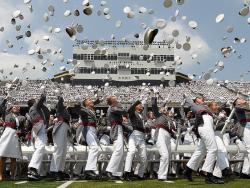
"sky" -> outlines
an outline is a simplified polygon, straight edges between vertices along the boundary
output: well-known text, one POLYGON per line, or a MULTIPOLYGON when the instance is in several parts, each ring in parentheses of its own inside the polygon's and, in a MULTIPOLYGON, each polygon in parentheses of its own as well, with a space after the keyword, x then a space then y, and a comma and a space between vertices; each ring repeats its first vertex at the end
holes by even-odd
POLYGON ((213 79, 226 80, 250 80, 250 61, 249 63, 250 55, 250 25, 247 21, 250 15, 243 16, 239 15, 239 12, 247 1, 239 0, 185 0, 184 5, 177 5, 175 0, 170 8, 163 7, 164 0, 106 0, 106 5, 101 7, 101 0, 92 0, 93 12, 90 16, 83 14, 82 0, 70 0, 66 3, 62 0, 33 0, 30 4, 33 8, 33 12, 30 11, 27 4, 22 0, 0 0, 0 28, 4 26, 4 31, 0 31, 0 70, 4 70, 0 75, 0 79, 12 79, 16 77, 23 79, 27 77, 31 79, 45 79, 50 78, 55 74, 60 72, 60 67, 65 65, 68 70, 73 68, 72 64, 67 65, 67 60, 72 58, 72 46, 74 43, 66 33, 65 28, 73 23, 82 25, 85 30, 81 33, 77 33, 76 38, 81 39, 97 40, 102 39, 110 40, 112 33, 116 38, 116 40, 120 40, 124 37, 128 40, 139 40, 133 37, 135 33, 139 33, 142 40, 145 30, 140 25, 144 23, 149 27, 154 28, 155 24, 158 19, 165 19, 167 23, 166 27, 160 30, 155 39, 156 41, 167 40, 171 37, 172 31, 177 29, 180 34, 174 39, 182 44, 186 41, 186 36, 190 37, 191 50, 175 49, 175 56, 180 56, 182 64, 178 66, 178 71, 190 75, 196 75, 195 79, 199 79, 199 75, 215 69, 216 62, 221 61, 224 63, 224 69, 212 74, 213 79), (44 51, 50 48, 53 53, 48 53, 43 55, 43 59, 38 59, 37 54, 29 55, 28 53, 31 49, 35 50, 39 47, 44 51), (237 51, 225 59, 221 53, 221 48, 231 46, 237 51), (12 25, 11 22, 13 12, 19 9, 24 17, 24 20, 16 19, 16 25, 12 25), (49 16, 49 21, 45 22, 43 18, 48 9, 48 5, 53 5, 55 9, 53 16, 49 16), (123 11, 125 6, 131 7, 135 14, 135 18, 128 18, 123 11), (107 20, 104 15, 98 16, 97 11, 105 8, 109 8, 109 12, 111 19, 107 20), (79 18, 73 15, 65 17, 64 12, 69 9, 72 13, 77 9, 81 12, 79 18), (22 35, 28 30, 32 33, 31 37, 27 37, 17 40, 15 36, 22 35), (148 12, 143 14, 139 13, 139 7, 144 7, 148 10, 151 9, 155 12, 151 15, 148 12), (195 21, 199 24, 195 30, 188 26, 189 21, 195 21), (224 14, 224 20, 220 23, 215 22, 216 16, 220 14, 224 14), (234 43, 234 37, 247 39, 245 43, 234 43), (49 32, 49 27, 57 28, 61 29, 61 33, 49 32), (180 10, 175 22, 170 19, 174 16, 176 10, 180 10), (122 23, 121 27, 117 28, 115 23, 120 20, 122 23), (231 33, 226 32, 228 27, 233 27, 234 31, 231 33), (41 69, 44 65, 48 69, 45 73, 41 69), (21 25, 21 31, 16 31, 17 25, 21 25), (49 42, 43 39, 44 36, 49 36, 49 42), (197 55, 197 58, 192 58, 193 53, 197 55), (184 15, 187 20, 182 20, 184 15), (14 68, 15 63, 18 67, 14 68), (30 28, 26 27, 30 24, 30 28), (36 69, 32 69, 34 65, 36 69))

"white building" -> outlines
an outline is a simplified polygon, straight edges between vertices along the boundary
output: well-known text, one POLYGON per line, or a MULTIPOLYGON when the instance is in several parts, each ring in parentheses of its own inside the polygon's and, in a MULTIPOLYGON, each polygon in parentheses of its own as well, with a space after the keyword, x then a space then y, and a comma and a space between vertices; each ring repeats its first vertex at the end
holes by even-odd
POLYGON ((170 83, 171 85, 175 84, 176 76, 174 58, 174 48, 169 46, 166 42, 154 42, 151 46, 146 46, 140 41, 99 41, 77 40, 73 48, 73 59, 77 59, 78 65, 71 80, 74 84, 82 84, 86 83, 91 84, 98 84, 108 82, 116 84, 134 85, 144 83, 157 84, 161 83, 166 84, 170 83))

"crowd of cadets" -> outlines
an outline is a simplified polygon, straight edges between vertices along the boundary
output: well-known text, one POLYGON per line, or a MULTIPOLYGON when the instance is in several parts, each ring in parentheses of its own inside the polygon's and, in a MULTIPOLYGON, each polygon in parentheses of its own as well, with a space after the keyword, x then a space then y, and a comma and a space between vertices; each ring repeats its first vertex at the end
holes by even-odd
MULTIPOLYGON (((189 99, 184 95, 182 104, 177 116, 173 109, 169 109, 166 105, 158 106, 159 92, 151 93, 141 101, 137 101, 128 108, 124 109, 115 96, 105 98, 109 107, 105 116, 98 117, 95 112, 95 105, 99 103, 100 99, 94 101, 90 98, 85 99, 81 103, 76 105, 70 114, 61 95, 59 93, 54 115, 46 106, 46 93, 42 92, 41 97, 28 100, 29 111, 24 117, 20 113, 20 107, 16 104, 8 104, 8 96, 0 98, 1 131, 0 144, 0 181, 11 178, 15 181, 16 171, 16 160, 23 158, 21 147, 28 140, 32 140, 35 150, 29 161, 27 176, 29 180, 40 180, 42 162, 44 158, 46 144, 53 143, 54 147, 47 178, 58 180, 63 180, 69 178, 65 165, 68 143, 88 146, 88 154, 85 166, 79 162, 74 163, 74 172, 72 178, 77 179, 100 180, 105 179, 130 181, 136 179, 156 178, 160 181, 166 181, 170 173, 181 172, 188 180, 193 181, 192 172, 196 172, 205 177, 205 182, 218 184, 224 183, 224 179, 234 172, 245 178, 250 178, 250 111, 247 101, 242 98, 238 98, 233 102, 234 114, 234 121, 227 120, 228 114, 224 104, 220 106, 214 101, 205 105, 203 95, 197 95, 195 99, 189 99), (238 154, 236 158, 245 160, 243 162, 229 165, 230 154, 227 153, 226 146, 234 142, 242 144, 247 148, 247 155, 238 154), (196 145, 193 155, 186 153, 175 155, 171 153, 171 145, 196 145), (102 145, 112 145, 113 149, 112 155, 101 154, 102 145), (180 159, 189 159, 187 164, 171 165, 170 161, 173 157, 180 159), (153 153, 147 152, 147 145, 154 145, 160 153, 153 153), (99 159, 107 159, 109 164, 103 164, 101 172, 97 165, 99 159), (225 122, 231 124, 224 134, 220 133, 224 126, 225 122), (151 169, 148 165, 149 160, 159 160, 159 164, 154 162, 151 169), (148 100, 152 105, 152 111, 148 111, 148 100), (9 166, 5 164, 7 158, 11 160, 9 166), (6 175, 6 166, 10 172, 7 179, 6 175)), ((77 159, 85 159, 80 154, 77 159)))

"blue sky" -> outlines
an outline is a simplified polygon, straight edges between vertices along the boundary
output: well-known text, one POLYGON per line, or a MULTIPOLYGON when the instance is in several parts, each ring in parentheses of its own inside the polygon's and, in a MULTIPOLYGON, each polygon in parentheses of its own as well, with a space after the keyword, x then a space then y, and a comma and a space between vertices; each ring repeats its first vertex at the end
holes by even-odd
MULTIPOLYGON (((10 78, 17 76, 21 78, 29 77, 34 79, 51 77, 54 74, 60 72, 59 67, 65 65, 69 69, 73 67, 66 64, 66 60, 72 58, 72 46, 73 42, 67 35, 64 30, 69 25, 73 22, 83 25, 84 29, 83 33, 77 35, 78 39, 87 38, 91 40, 106 39, 110 39, 111 34, 114 34, 117 40, 125 37, 132 40, 135 33, 140 33, 142 37, 144 31, 139 24, 144 23, 153 28, 156 19, 163 18, 168 22, 167 27, 158 34, 157 40, 167 39, 165 37, 171 34, 172 30, 179 29, 180 35, 177 40, 183 42, 186 36, 190 36, 192 48, 189 53, 182 50, 176 50, 175 54, 181 57, 183 63, 179 71, 188 74, 194 74, 199 75, 204 72, 213 67, 217 61, 223 61, 226 67, 212 76, 215 78, 226 80, 237 80, 242 79, 240 75, 250 70, 250 50, 249 46, 250 26, 247 22, 247 19, 250 15, 243 17, 238 14, 239 10, 244 6, 244 0, 185 0, 184 5, 179 5, 173 0, 173 5, 169 8, 163 7, 163 0, 106 0, 106 5, 110 10, 111 20, 106 20, 104 16, 97 16, 97 11, 104 8, 100 6, 100 0, 91 0, 94 7, 92 16, 87 16, 82 13, 82 0, 69 0, 68 4, 60 0, 33 0, 31 3, 33 7, 34 11, 30 13, 27 6, 20 0, 0 0, 0 29, 3 25, 5 31, 0 33, 0 69, 4 69, 4 75, 10 78), (45 50, 49 48, 58 52, 61 47, 65 61, 61 63, 58 59, 58 55, 50 55, 43 57, 55 65, 53 66, 45 65, 48 69, 46 73, 41 71, 41 61, 34 55, 32 56, 27 54, 28 50, 36 48, 34 40, 39 40, 38 45, 45 50), (17 33, 14 26, 10 24, 12 12, 18 9, 24 14, 24 21, 18 20, 17 24, 22 26, 21 32, 17 33), (224 58, 220 53, 220 48, 229 46, 233 46, 237 51, 228 58, 224 58), (50 18, 48 22, 43 22, 43 14, 48 11, 49 4, 55 6, 55 12, 54 16, 50 18), (19 34, 23 34, 27 29, 29 23, 31 26, 32 37, 18 40, 14 37, 19 34), (130 6, 136 14, 133 19, 127 18, 123 11, 124 6, 130 6), (74 11, 75 9, 79 10, 81 14, 78 18, 74 16, 64 17, 63 14, 66 10, 74 11), (139 14, 138 10, 141 6, 154 10, 154 14, 139 14), (62 32, 57 34, 48 32, 49 26, 56 27, 60 27, 62 32), (215 23, 216 16, 221 13, 225 13, 225 20, 221 23, 215 23), (241 44, 235 44, 233 41, 235 37, 246 38, 248 42, 241 44), (198 27, 194 30, 188 26, 188 21, 192 20, 198 22, 198 27), (170 17, 175 14, 177 8, 180 12, 176 22, 171 22, 170 17), (225 31, 228 26, 234 26, 234 32, 229 34, 225 31), (117 20, 121 20, 122 24, 121 28, 116 28, 115 24, 117 20), (47 42, 42 39, 44 35, 50 35, 50 41, 47 42), (13 48, 8 48, 5 41, 8 40, 13 44, 13 48), (196 53, 199 56, 195 59, 191 58, 192 53, 196 53), (19 68, 13 69, 13 64, 18 64, 19 68), (185 21, 181 19, 182 15, 188 17, 185 21), (198 44, 202 44, 202 49, 197 49, 198 44), (27 68, 28 72, 22 72, 23 67, 27 68), (33 65, 37 66, 35 70, 31 69, 33 65), (13 70, 13 76, 8 74, 13 70), (227 37, 225 41, 221 39, 227 37), (237 57, 241 55, 241 60, 237 57)), ((249 80, 249 74, 244 74, 243 80, 249 80)))

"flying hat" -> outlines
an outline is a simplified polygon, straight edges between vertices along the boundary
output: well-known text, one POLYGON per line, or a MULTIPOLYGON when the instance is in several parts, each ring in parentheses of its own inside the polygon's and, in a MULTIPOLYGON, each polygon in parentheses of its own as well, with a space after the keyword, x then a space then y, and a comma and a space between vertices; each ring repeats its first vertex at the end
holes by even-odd
POLYGON ((154 39, 158 32, 158 29, 156 29, 148 28, 145 33, 144 36, 144 44, 146 45, 153 44, 151 43, 155 40, 154 39))
POLYGON ((186 0, 176 0, 176 3, 179 5, 183 5, 185 1, 186 0))
POLYGON ((66 26, 66 30, 65 28, 66 32, 72 40, 75 40, 76 31, 75 28, 71 27, 73 26, 68 26, 67 28, 66 26))
POLYGON ((217 14, 216 20, 215 18, 216 23, 220 23, 223 22, 224 18, 224 14, 219 14, 218 16, 217 14))
POLYGON ((165 19, 157 19, 156 22, 155 26, 159 29, 164 29, 167 25, 167 23, 165 19))
POLYGON ((164 0, 164 4, 163 2, 164 7, 168 8, 172 6, 173 3, 172 0, 164 0))
POLYGON ((243 16, 247 16, 249 12, 249 6, 246 6, 246 5, 239 11, 239 15, 243 16))
POLYGON ((64 16, 67 17, 71 15, 71 11, 70 10, 66 10, 64 13, 64 16))
POLYGON ((198 23, 195 21, 189 21, 188 23, 189 27, 193 28, 191 29, 196 29, 198 27, 198 23))

